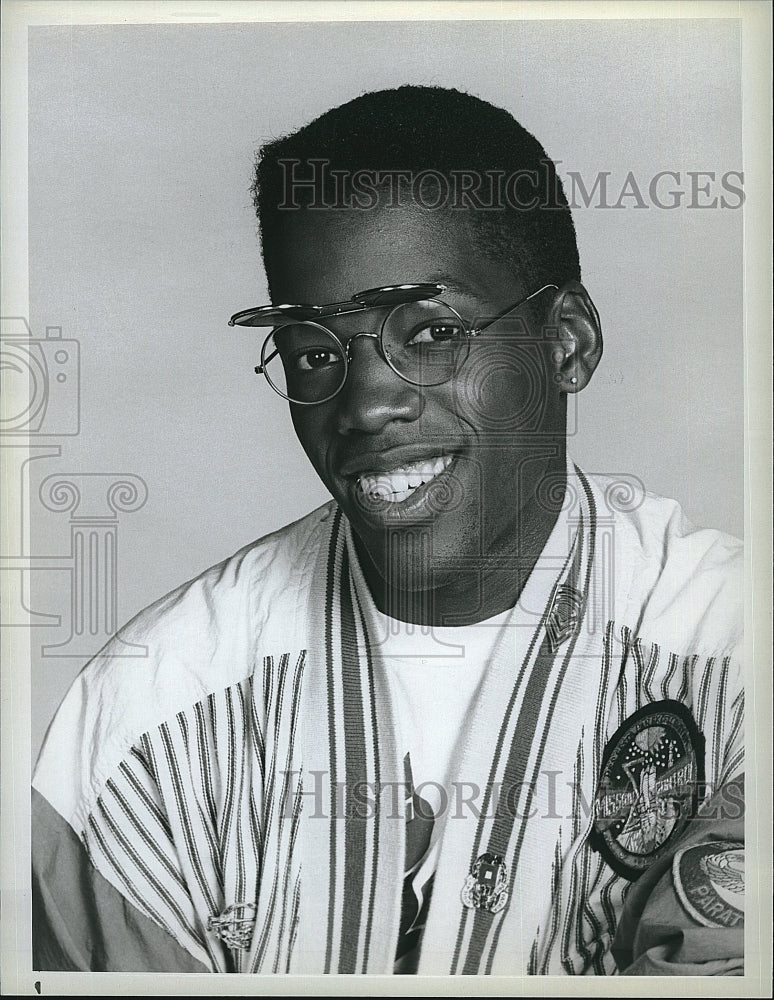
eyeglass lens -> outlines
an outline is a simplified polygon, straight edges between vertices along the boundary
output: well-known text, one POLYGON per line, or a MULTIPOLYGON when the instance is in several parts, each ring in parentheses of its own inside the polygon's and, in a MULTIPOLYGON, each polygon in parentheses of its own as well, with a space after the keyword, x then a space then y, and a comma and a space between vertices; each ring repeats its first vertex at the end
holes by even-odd
MULTIPOLYGON (((262 361, 266 375, 275 390, 290 400, 303 403, 323 402, 336 394, 345 383, 347 368, 342 345, 365 325, 362 314, 353 328, 353 317, 342 319, 326 319, 326 324, 307 322, 287 323, 274 330, 264 347, 262 361)), ((386 315, 380 332, 385 361, 405 380, 420 386, 433 386, 448 381, 462 362, 469 346, 465 324, 454 310, 437 300, 426 299, 397 305, 386 315)))

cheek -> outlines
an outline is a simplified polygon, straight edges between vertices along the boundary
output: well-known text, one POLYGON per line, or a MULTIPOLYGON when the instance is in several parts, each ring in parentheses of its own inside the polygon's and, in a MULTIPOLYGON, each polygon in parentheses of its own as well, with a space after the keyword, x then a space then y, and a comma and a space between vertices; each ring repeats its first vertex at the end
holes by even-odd
POLYGON ((517 349, 505 344, 490 343, 482 346, 482 350, 471 352, 461 378, 456 383, 457 407, 462 419, 483 437, 489 432, 496 436, 505 433, 539 431, 546 419, 549 393, 547 389, 549 376, 541 351, 534 347, 517 349))
POLYGON ((295 432, 298 439, 311 463, 321 475, 324 470, 324 459, 327 449, 328 433, 327 429, 329 421, 321 411, 321 407, 291 407, 291 417, 295 432))

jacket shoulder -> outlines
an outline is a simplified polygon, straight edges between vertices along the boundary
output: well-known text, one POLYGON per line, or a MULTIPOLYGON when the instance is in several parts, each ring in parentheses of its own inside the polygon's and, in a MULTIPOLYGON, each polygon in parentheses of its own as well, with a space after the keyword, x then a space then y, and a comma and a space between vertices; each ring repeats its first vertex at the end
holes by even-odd
POLYGON ((212 694, 240 683, 260 669, 264 657, 299 652, 303 640, 298 609, 305 598, 332 504, 327 504, 296 522, 255 541, 146 607, 124 626, 83 669, 69 689, 49 729, 36 768, 35 785, 67 819, 93 802, 115 767, 142 735, 212 694))
POLYGON ((629 490, 623 499, 615 500, 616 480, 592 476, 593 488, 599 498, 598 509, 615 530, 613 572, 626 582, 626 593, 617 595, 616 617, 644 639, 661 643, 674 652, 688 651, 710 655, 727 655, 740 648, 743 635, 744 591, 744 547, 741 540, 720 530, 697 526, 690 521, 677 501, 643 490, 629 490))

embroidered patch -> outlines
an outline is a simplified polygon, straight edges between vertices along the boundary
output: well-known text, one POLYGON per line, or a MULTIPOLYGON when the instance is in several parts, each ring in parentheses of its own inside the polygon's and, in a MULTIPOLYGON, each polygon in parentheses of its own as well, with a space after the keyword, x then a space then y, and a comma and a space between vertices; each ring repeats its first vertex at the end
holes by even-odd
POLYGON ((560 584, 555 588, 549 613, 547 617, 546 632, 551 651, 555 653, 559 646, 566 641, 579 630, 585 606, 584 596, 574 588, 566 584, 560 584))
POLYGON ((744 925, 744 849, 739 845, 726 842, 713 842, 686 848, 677 852, 673 860, 673 881, 676 892, 686 912, 697 922, 707 927, 730 928, 744 925))
POLYGON ((250 946, 256 919, 257 908, 253 903, 238 902, 229 906, 219 915, 208 917, 208 930, 213 931, 217 937, 225 943, 227 947, 240 950, 247 950, 250 946))
POLYGON ((468 908, 473 908, 496 913, 504 908, 509 898, 507 868, 502 857, 492 853, 484 853, 478 857, 471 867, 470 873, 466 878, 461 893, 462 902, 468 908))
POLYGON ((664 700, 644 706, 627 719, 608 742, 603 755, 600 779, 594 801, 594 825, 590 841, 614 871, 633 881, 648 867, 669 851, 669 845, 679 836, 696 810, 699 786, 704 782, 704 740, 687 706, 673 700, 664 700))

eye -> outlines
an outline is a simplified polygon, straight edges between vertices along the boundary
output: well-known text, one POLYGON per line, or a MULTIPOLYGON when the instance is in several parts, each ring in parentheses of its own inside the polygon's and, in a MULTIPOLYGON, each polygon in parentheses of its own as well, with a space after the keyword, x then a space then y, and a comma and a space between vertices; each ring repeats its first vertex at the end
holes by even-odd
POLYGON ((406 343, 407 347, 423 344, 443 344, 462 339, 462 330, 459 324, 449 321, 438 321, 421 326, 410 338, 406 343))
POLYGON ((322 347, 308 349, 299 353, 292 359, 292 366, 300 371, 313 371, 322 369, 341 362, 341 358, 338 353, 322 347))

